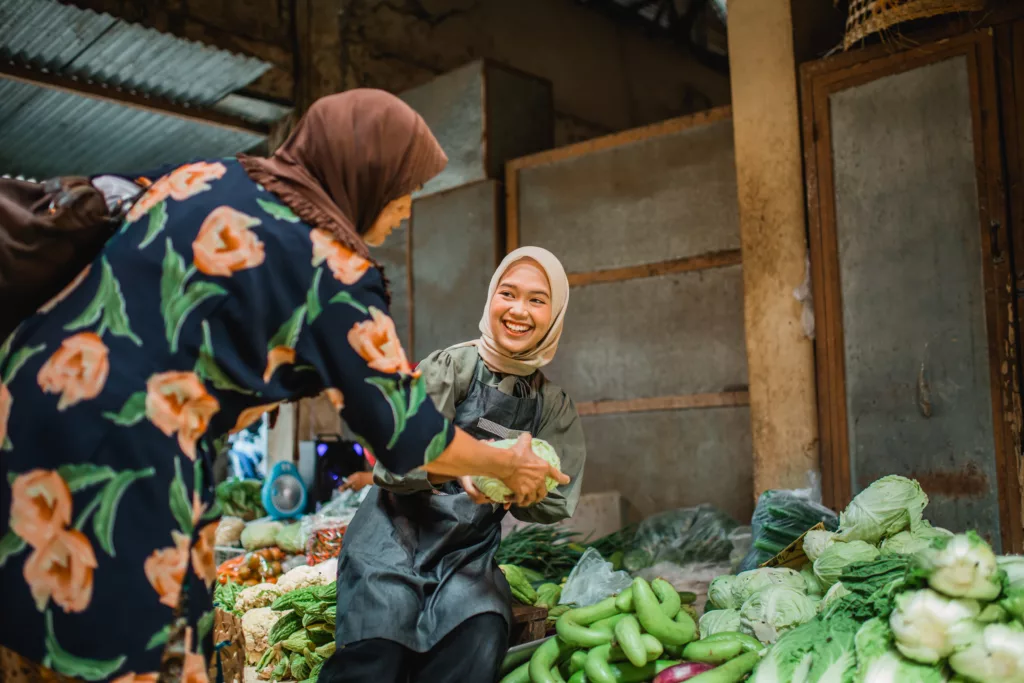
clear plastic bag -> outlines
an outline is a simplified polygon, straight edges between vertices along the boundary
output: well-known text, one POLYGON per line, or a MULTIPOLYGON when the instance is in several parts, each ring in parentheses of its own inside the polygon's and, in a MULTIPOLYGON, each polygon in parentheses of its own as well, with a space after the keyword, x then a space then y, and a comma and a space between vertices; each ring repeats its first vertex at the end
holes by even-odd
POLYGON ((581 607, 592 605, 610 596, 620 592, 631 585, 632 577, 625 571, 614 571, 612 563, 604 560, 599 552, 593 548, 588 548, 570 573, 562 590, 559 604, 564 605, 572 604, 581 607))
POLYGON ((352 500, 351 491, 347 491, 333 497, 331 501, 323 505, 317 512, 302 519, 302 534, 306 540, 306 563, 311 566, 319 564, 339 555, 343 542, 344 535, 357 510, 357 506, 352 506, 352 500))
POLYGON ((661 562, 668 562, 683 566, 695 563, 707 563, 728 564, 736 548, 731 535, 740 525, 725 513, 710 505, 702 505, 695 507, 672 510, 649 517, 639 524, 624 556, 624 567, 633 573, 661 562))
POLYGON ((824 524, 826 529, 833 531, 838 527, 838 515, 820 503, 820 487, 817 474, 809 474, 810 486, 804 489, 764 491, 759 498, 752 517, 752 547, 738 569, 744 571, 756 568, 773 557, 819 522, 824 524))

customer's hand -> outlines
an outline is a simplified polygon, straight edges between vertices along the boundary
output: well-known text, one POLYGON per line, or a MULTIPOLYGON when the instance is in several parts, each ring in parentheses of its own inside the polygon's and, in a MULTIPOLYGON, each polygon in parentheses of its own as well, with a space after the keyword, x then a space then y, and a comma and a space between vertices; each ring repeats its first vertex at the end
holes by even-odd
POLYGON ((512 473, 502 481, 512 492, 512 502, 521 507, 532 505, 543 499, 547 494, 546 478, 551 477, 562 485, 569 483, 570 478, 533 453, 531 445, 532 439, 530 433, 523 433, 511 449, 515 456, 512 473))
POLYGON ((373 483, 373 473, 365 471, 360 471, 351 475, 344 480, 343 484, 339 487, 339 491, 351 490, 357 492, 373 483))

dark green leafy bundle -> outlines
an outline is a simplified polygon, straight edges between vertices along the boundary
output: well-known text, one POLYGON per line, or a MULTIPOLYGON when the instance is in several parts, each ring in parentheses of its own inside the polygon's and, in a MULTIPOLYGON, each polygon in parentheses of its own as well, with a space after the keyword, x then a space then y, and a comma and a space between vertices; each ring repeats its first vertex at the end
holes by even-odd
POLYGON ((238 517, 246 521, 257 519, 267 515, 261 503, 262 489, 262 482, 258 480, 231 479, 223 482, 216 487, 216 498, 224 515, 238 517))
POLYGON ((218 584, 214 591, 214 605, 224 611, 234 613, 234 608, 238 594, 244 589, 244 585, 231 581, 222 584, 218 584))
POLYGON ((696 507, 673 510, 651 516, 639 524, 623 559, 623 566, 632 573, 664 561, 684 565, 694 562, 728 562, 734 549, 730 534, 738 526, 737 522, 723 512, 709 505, 701 505, 696 507))
POLYGON ((755 568, 776 555, 811 528, 821 522, 828 531, 835 531, 838 526, 838 517, 835 512, 809 499, 784 490, 768 490, 760 495, 751 520, 752 534, 752 547, 738 568, 743 571, 755 568))
POLYGON ((592 542, 586 543, 587 546, 595 549, 605 558, 609 558, 614 554, 618 552, 625 552, 636 533, 637 529, 637 524, 631 524, 592 542))
POLYGON ((878 560, 854 563, 844 568, 839 580, 850 593, 828 608, 824 616, 827 618, 841 614, 862 622, 874 617, 887 618, 892 611, 895 594, 919 587, 924 584, 925 574, 918 567, 911 556, 884 556, 878 560))
POLYGON ((537 572, 544 578, 540 580, 559 580, 568 575, 586 549, 576 541, 580 534, 551 526, 529 525, 512 531, 501 543, 495 558, 499 565, 512 565, 537 572))

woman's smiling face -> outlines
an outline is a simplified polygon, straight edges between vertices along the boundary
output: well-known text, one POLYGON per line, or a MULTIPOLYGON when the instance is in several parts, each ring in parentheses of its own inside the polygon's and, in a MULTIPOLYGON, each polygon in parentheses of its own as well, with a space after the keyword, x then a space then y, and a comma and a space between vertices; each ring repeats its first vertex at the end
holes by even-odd
POLYGON ((515 263, 504 272, 489 305, 490 326, 496 343, 512 354, 520 354, 536 347, 550 327, 552 315, 551 292, 548 280, 542 268, 533 259, 525 259, 515 263))

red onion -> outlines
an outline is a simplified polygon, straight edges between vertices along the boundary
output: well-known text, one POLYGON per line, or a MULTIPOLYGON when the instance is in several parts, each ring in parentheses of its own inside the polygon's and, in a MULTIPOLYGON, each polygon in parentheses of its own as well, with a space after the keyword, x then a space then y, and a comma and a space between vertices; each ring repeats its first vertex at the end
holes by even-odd
POLYGON ((695 676, 715 668, 715 666, 710 664, 697 662, 684 662, 664 670, 655 678, 654 683, 681 683, 689 680, 695 676))

